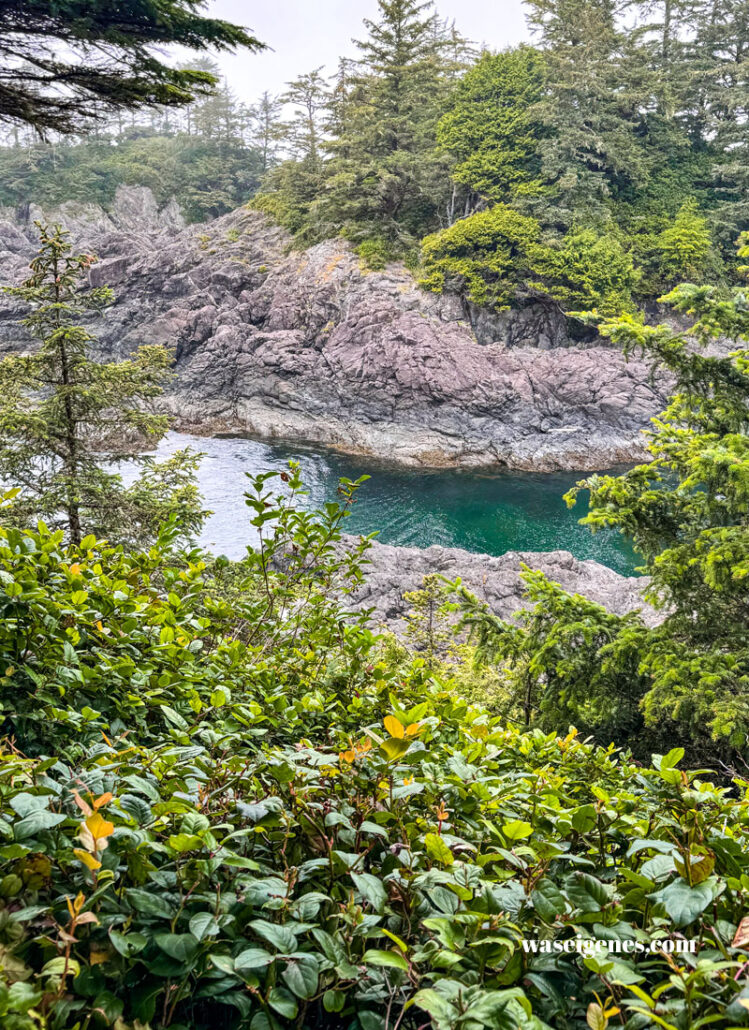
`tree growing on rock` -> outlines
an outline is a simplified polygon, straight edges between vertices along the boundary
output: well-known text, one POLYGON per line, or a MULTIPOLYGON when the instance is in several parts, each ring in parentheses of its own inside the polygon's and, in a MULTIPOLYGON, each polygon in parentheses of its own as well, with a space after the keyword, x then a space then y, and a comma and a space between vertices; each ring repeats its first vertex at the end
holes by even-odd
POLYGON ((339 119, 338 136, 327 145, 331 155, 319 217, 330 233, 341 233, 356 242, 379 240, 391 257, 411 249, 426 225, 438 226, 451 192, 446 156, 435 151, 436 130, 447 88, 453 88, 456 54, 464 44, 461 39, 438 22, 430 4, 413 0, 378 0, 378 20, 364 19, 368 38, 356 42, 360 52, 358 72, 349 83, 344 117, 339 119))
POLYGON ((543 177, 550 193, 543 220, 565 228, 580 220, 607 219, 606 204, 614 182, 638 182, 643 176, 642 154, 636 138, 638 95, 630 94, 630 86, 620 79, 623 36, 612 0, 527 0, 528 20, 542 47, 546 71, 546 89, 532 110, 533 117, 547 129, 539 143, 543 177))
POLYGON ((38 224, 41 246, 31 265, 31 275, 22 285, 5 290, 32 308, 22 323, 40 345, 33 354, 13 354, 0 362, 0 479, 17 490, 11 504, 2 511, 6 522, 26 526, 42 518, 51 528, 62 529, 68 541, 77 546, 88 533, 104 535, 124 543, 144 543, 154 538, 163 522, 174 514, 182 534, 188 537, 199 527, 203 517, 193 476, 199 457, 184 450, 163 463, 133 452, 133 443, 144 438, 156 442, 168 431, 168 417, 145 411, 144 403, 160 395, 170 374, 171 354, 161 346, 143 346, 128 360, 106 363, 93 360, 89 353, 94 337, 76 320, 101 310, 112 298, 107 287, 85 291, 80 287, 93 258, 70 253, 72 249, 59 225, 51 228, 38 224), (124 459, 140 467, 141 475, 127 486, 116 469, 124 459))

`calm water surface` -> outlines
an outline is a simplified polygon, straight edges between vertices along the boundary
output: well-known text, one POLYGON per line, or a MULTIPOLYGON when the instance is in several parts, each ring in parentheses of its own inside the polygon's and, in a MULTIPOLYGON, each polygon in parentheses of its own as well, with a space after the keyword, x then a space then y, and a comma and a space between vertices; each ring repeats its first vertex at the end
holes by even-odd
POLYGON ((246 474, 285 468, 290 458, 300 462, 303 480, 309 493, 303 504, 311 509, 335 498, 339 477, 357 478, 365 473, 372 477, 358 492, 358 500, 345 524, 346 532, 367 534, 379 529, 378 539, 385 543, 423 547, 440 544, 498 556, 509 550, 569 550, 579 559, 593 558, 623 573, 631 574, 638 560, 622 537, 611 532, 594 535, 577 523, 586 510, 582 503, 570 512, 561 497, 581 475, 573 473, 540 474, 505 472, 494 474, 449 470, 428 471, 387 465, 370 458, 345 456, 333 451, 235 438, 202 438, 170 432, 157 448, 159 458, 187 446, 203 453, 199 485, 211 512, 200 541, 214 552, 237 558, 256 540, 242 496, 247 487, 246 474))

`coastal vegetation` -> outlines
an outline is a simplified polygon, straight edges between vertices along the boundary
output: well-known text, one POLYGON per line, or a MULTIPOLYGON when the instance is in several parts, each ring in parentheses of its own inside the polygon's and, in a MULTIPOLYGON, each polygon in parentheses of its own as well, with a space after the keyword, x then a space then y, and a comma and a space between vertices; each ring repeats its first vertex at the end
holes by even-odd
POLYGON ((200 551, 176 549, 168 528, 148 551, 123 550, 89 536, 76 547, 46 528, 0 530, 2 688, 6 737, 1 770, 2 1019, 11 1030, 84 1027, 256 1027, 311 1026, 560 1027, 744 1025, 746 1017, 744 917, 747 865, 745 794, 681 769, 684 751, 676 747, 644 764, 568 732, 517 729, 479 704, 471 704, 423 658, 386 647, 346 605, 346 589, 361 576, 367 540, 353 552, 340 552, 336 541, 359 484, 343 483, 340 503, 310 516, 292 504, 302 485, 291 468, 280 497, 277 478, 257 477, 247 490, 248 517, 264 534, 263 544, 233 571, 200 551), (695 956, 671 952, 684 940, 695 941, 695 956), (593 949, 593 939, 609 941, 611 951, 593 949), (546 942, 536 954, 521 942, 546 942))
POLYGON ((657 4, 543 0, 526 4, 534 44, 494 53, 477 51, 419 0, 381 0, 377 21, 366 21, 357 62, 343 62, 330 87, 319 77, 308 85, 315 102, 308 141, 267 177, 254 203, 287 225, 304 245, 340 234, 353 242, 370 265, 401 257, 412 267, 425 266, 424 283, 429 289, 459 291, 468 301, 502 307, 533 294, 557 299, 566 309, 623 306, 656 297, 681 282, 736 282, 735 241, 746 224, 746 142, 743 128, 746 105, 746 13, 740 3, 657 4))
MULTIPOLYGON (((618 616, 527 569, 528 608, 506 623, 461 585, 431 575, 415 593, 403 638, 377 632, 351 596, 365 576, 370 539, 342 537, 364 480, 341 480, 337 500, 307 511, 298 466, 248 478, 245 515, 260 542, 235 563, 194 543, 204 514, 189 453, 160 466, 138 452, 144 438, 160 439, 169 421, 149 408, 167 384, 172 352, 151 344, 116 362, 97 349, 96 320, 106 319, 112 293, 86 280, 93 256, 74 254, 62 229, 39 224, 40 247, 26 282, 6 285, 34 347, 0 361, 0 1022, 4 1030, 273 1030, 327 1027, 345 1030, 591 1030, 749 1026, 749 638, 749 363, 746 276, 744 7, 736 3, 629 5, 630 18, 603 0, 530 0, 538 45, 481 55, 416 0, 380 0, 355 66, 343 61, 332 84, 316 70, 294 79, 284 99, 298 114, 286 121, 269 95, 245 117, 222 88, 185 110, 179 129, 102 128, 102 135, 37 154, 29 139, 12 140, 0 158, 5 201, 83 199, 93 176, 105 202, 153 155, 152 174, 191 152, 183 185, 189 217, 204 218, 236 203, 239 165, 261 185, 252 203, 307 243, 343 235, 370 268, 405 259, 429 291, 458 291, 466 304, 500 310, 538 296, 670 378, 672 400, 648 433, 649 459, 618 475, 591 475, 567 496, 589 495, 588 527, 621 531, 638 551, 656 618, 618 616)), ((146 26, 165 9, 200 40, 257 47, 241 30, 194 19, 197 4, 143 4, 146 26)), ((166 72, 157 62, 146 67, 180 105, 213 71, 166 72)), ((165 107, 161 91, 141 93, 129 79, 103 108, 165 107)), ((50 110, 45 128, 80 128, 77 90, 50 110)), ((81 42, 80 8, 55 5, 55 37, 81 42)), ((93 27, 115 31, 105 3, 93 27)), ((134 53, 121 26, 113 42, 134 53)))
MULTIPOLYGON (((590 526, 618 525, 633 538, 652 577, 648 595, 667 615, 655 630, 567 594, 538 574, 527 575, 532 608, 517 624, 498 623, 473 596, 447 600, 434 578, 414 597, 406 646, 376 634, 346 599, 365 573, 368 538, 343 547, 340 533, 363 482, 341 481, 339 501, 311 514, 297 504, 303 486, 296 468, 251 479, 245 503, 261 544, 235 564, 183 542, 175 514, 146 543, 112 542, 88 530, 95 453, 79 466, 64 447, 53 459, 61 494, 46 510, 60 525, 33 524, 34 495, 7 491, 0 537, 0 663, 4 737, 0 757, 0 1010, 8 1030, 54 1030, 287 1026, 503 1028, 744 1025, 749 1017, 749 990, 745 989, 747 857, 746 739, 746 445, 747 351, 710 358, 671 329, 626 316, 599 321, 600 330, 668 365, 678 391, 652 433, 652 461, 620 477, 590 477, 590 526), (460 642, 438 620, 458 606, 475 643, 460 642), (697 773, 681 769, 687 755, 712 767, 697 773)), ((102 295, 68 297, 85 259, 70 257, 60 235, 43 233, 33 278, 21 289, 42 345, 37 357, 5 359, 54 372, 69 343, 77 377, 6 407, 8 425, 40 426, 51 440, 93 425, 110 378, 154 374, 149 363, 97 364, 86 357, 87 332, 69 321, 102 295), (71 423, 64 401, 92 403, 71 423)), ((719 299, 714 287, 676 288, 670 302, 695 318, 696 337, 749 336, 742 293, 719 299)), ((140 413, 133 423, 158 432, 140 413)))

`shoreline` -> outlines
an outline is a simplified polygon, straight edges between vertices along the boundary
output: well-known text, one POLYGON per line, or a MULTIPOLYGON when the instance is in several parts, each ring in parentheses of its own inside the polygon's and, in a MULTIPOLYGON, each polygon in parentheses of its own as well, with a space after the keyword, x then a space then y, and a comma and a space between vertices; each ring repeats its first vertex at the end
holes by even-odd
POLYGON ((593 473, 618 466, 636 464, 648 458, 641 430, 631 434, 604 434, 577 427, 563 428, 509 442, 500 450, 496 444, 462 439, 431 430, 417 430, 394 423, 368 423, 316 416, 258 406, 238 417, 220 415, 197 418, 175 412, 170 404, 174 431, 205 438, 254 440, 270 444, 322 448, 353 457, 367 457, 376 461, 405 468, 466 471, 546 473, 565 472, 593 473), (557 446, 562 439, 567 446, 557 446))

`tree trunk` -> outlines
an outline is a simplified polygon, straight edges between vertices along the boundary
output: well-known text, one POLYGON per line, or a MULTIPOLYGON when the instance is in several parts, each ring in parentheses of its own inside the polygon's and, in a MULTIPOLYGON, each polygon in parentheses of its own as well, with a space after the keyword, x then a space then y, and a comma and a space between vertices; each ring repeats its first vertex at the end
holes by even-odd
MULTIPOLYGON (((64 436, 66 447, 65 469, 66 479, 66 511, 70 543, 79 547, 82 539, 80 512, 80 505, 77 494, 78 464, 79 453, 76 421, 71 397, 68 389, 71 384, 70 364, 66 347, 64 334, 60 332, 57 346, 60 359, 61 380, 65 389, 64 404, 65 419, 64 436)), ((56 257, 54 263, 55 285, 55 303, 60 304, 59 269, 56 257)), ((63 328, 58 323, 58 332, 63 328)))

